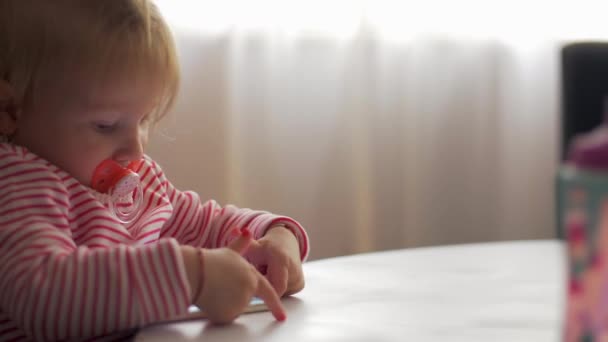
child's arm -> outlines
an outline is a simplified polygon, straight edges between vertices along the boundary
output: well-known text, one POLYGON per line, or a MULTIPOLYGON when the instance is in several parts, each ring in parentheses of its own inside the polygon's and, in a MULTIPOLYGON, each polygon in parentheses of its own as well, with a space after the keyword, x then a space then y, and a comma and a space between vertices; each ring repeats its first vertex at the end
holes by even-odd
POLYGON ((299 223, 288 217, 274 215, 264 211, 256 211, 249 209, 243 209, 230 205, 222 207, 213 200, 208 201, 203 204, 196 193, 188 191, 179 191, 167 180, 159 166, 153 161, 148 159, 146 165, 153 168, 153 172, 142 172, 149 177, 157 177, 169 197, 174 208, 174 214, 164 227, 161 236, 175 238, 181 243, 199 247, 214 248, 226 246, 237 236, 231 233, 242 228, 248 229, 252 234, 254 239, 261 239, 268 230, 278 225, 283 226, 292 232, 298 244, 300 261, 305 260, 308 255, 309 245, 307 234, 299 223))
MULTIPOLYGON (((176 241, 166 240, 158 244, 136 248, 125 246, 115 248, 90 250, 84 247, 76 248, 61 234, 51 232, 52 227, 33 226, 19 228, 30 236, 24 241, 20 241, 11 248, 2 247, 0 261, 5 267, 2 271, 1 306, 23 331, 33 338, 59 340, 89 337, 141 326, 151 322, 166 320, 185 313, 190 302, 190 294, 176 241)), ((0 239, 7 237, 3 229, 0 239)))
MULTIPOLYGON (((190 291, 179 245, 175 239, 163 239, 158 244, 135 247, 127 246, 93 249, 77 246, 72 239, 69 214, 67 210, 69 198, 58 179, 54 179, 47 173, 41 173, 41 181, 18 187, 11 183, 0 183, 0 274, 0 311, 8 315, 21 331, 36 340, 69 340, 86 338, 141 326, 149 322, 169 319, 186 313, 190 302, 190 291)), ((36 170, 29 170, 27 174, 36 178, 36 170)))

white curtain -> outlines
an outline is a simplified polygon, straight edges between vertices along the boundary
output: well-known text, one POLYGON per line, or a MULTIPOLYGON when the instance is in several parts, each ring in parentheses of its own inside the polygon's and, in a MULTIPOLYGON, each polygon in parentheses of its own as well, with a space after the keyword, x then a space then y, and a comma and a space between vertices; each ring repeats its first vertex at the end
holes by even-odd
MULTIPOLYGON (((419 246, 497 240, 547 238, 554 237, 553 202, 553 179, 558 161, 559 73, 559 50, 565 40, 599 33, 593 25, 573 34, 544 8, 519 16, 508 5, 490 6, 471 12, 469 2, 405 1, 396 6, 387 2, 301 1, 231 2, 218 9, 216 1, 157 1, 176 34, 183 74, 182 90, 176 107, 152 139, 149 153, 157 159, 178 187, 197 191, 202 198, 290 215, 303 223, 312 240, 312 259, 367 251, 419 246), (534 14, 544 14, 551 28, 534 21, 534 14)), ((571 9, 561 6, 563 16, 571 9)))

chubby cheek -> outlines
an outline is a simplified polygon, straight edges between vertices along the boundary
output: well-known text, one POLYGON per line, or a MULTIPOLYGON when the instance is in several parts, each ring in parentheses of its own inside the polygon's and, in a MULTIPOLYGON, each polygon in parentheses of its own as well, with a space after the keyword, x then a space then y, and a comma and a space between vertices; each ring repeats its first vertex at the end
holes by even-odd
POLYGON ((80 154, 74 151, 68 155, 63 155, 62 158, 63 159, 61 167, 73 177, 77 179, 82 185, 90 186, 90 185, 94 170, 100 161, 91 153, 83 150, 80 154))
POLYGON ((54 131, 51 126, 46 132, 42 130, 26 135, 22 135, 14 142, 25 147, 35 154, 44 159, 68 173, 82 183, 88 185, 97 162, 95 161, 94 152, 79 140, 69 135, 69 132, 60 132, 56 134, 50 132, 54 131))
POLYGON ((87 186, 91 186, 91 181, 95 170, 97 166, 102 161, 99 159, 87 158, 80 163, 74 166, 74 172, 73 176, 82 184, 87 186))
POLYGON ((68 172, 71 176, 75 178, 84 185, 90 186, 93 174, 97 166, 110 155, 104 148, 102 144, 90 144, 85 140, 65 146, 64 152, 61 156, 64 171, 68 172))

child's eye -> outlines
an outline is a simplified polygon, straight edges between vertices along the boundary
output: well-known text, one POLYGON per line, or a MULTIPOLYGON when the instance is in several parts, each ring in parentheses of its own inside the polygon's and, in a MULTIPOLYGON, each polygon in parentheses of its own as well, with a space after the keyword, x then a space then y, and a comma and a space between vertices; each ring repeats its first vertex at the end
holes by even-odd
POLYGON ((102 133, 109 133, 115 130, 117 125, 116 123, 102 122, 94 122, 93 125, 94 129, 102 133))

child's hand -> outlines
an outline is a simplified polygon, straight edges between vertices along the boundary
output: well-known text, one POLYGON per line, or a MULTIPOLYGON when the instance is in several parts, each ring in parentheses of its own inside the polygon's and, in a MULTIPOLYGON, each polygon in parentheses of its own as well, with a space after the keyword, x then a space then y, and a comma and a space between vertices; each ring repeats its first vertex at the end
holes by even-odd
POLYGON ((202 308, 207 314, 211 322, 221 324, 230 323, 240 315, 248 305, 253 296, 258 296, 263 300, 276 319, 282 322, 286 317, 284 309, 277 294, 266 278, 261 274, 240 255, 247 250, 253 240, 249 234, 243 234, 230 244, 227 248, 223 248, 203 251, 204 269, 204 278, 200 295, 193 303, 202 308))
POLYGON ((264 237, 256 241, 252 241, 244 255, 270 282, 279 296, 290 295, 298 292, 304 288, 304 278, 300 256, 300 252, 297 240, 293 234, 287 229, 281 226, 278 226, 269 230, 264 237))

